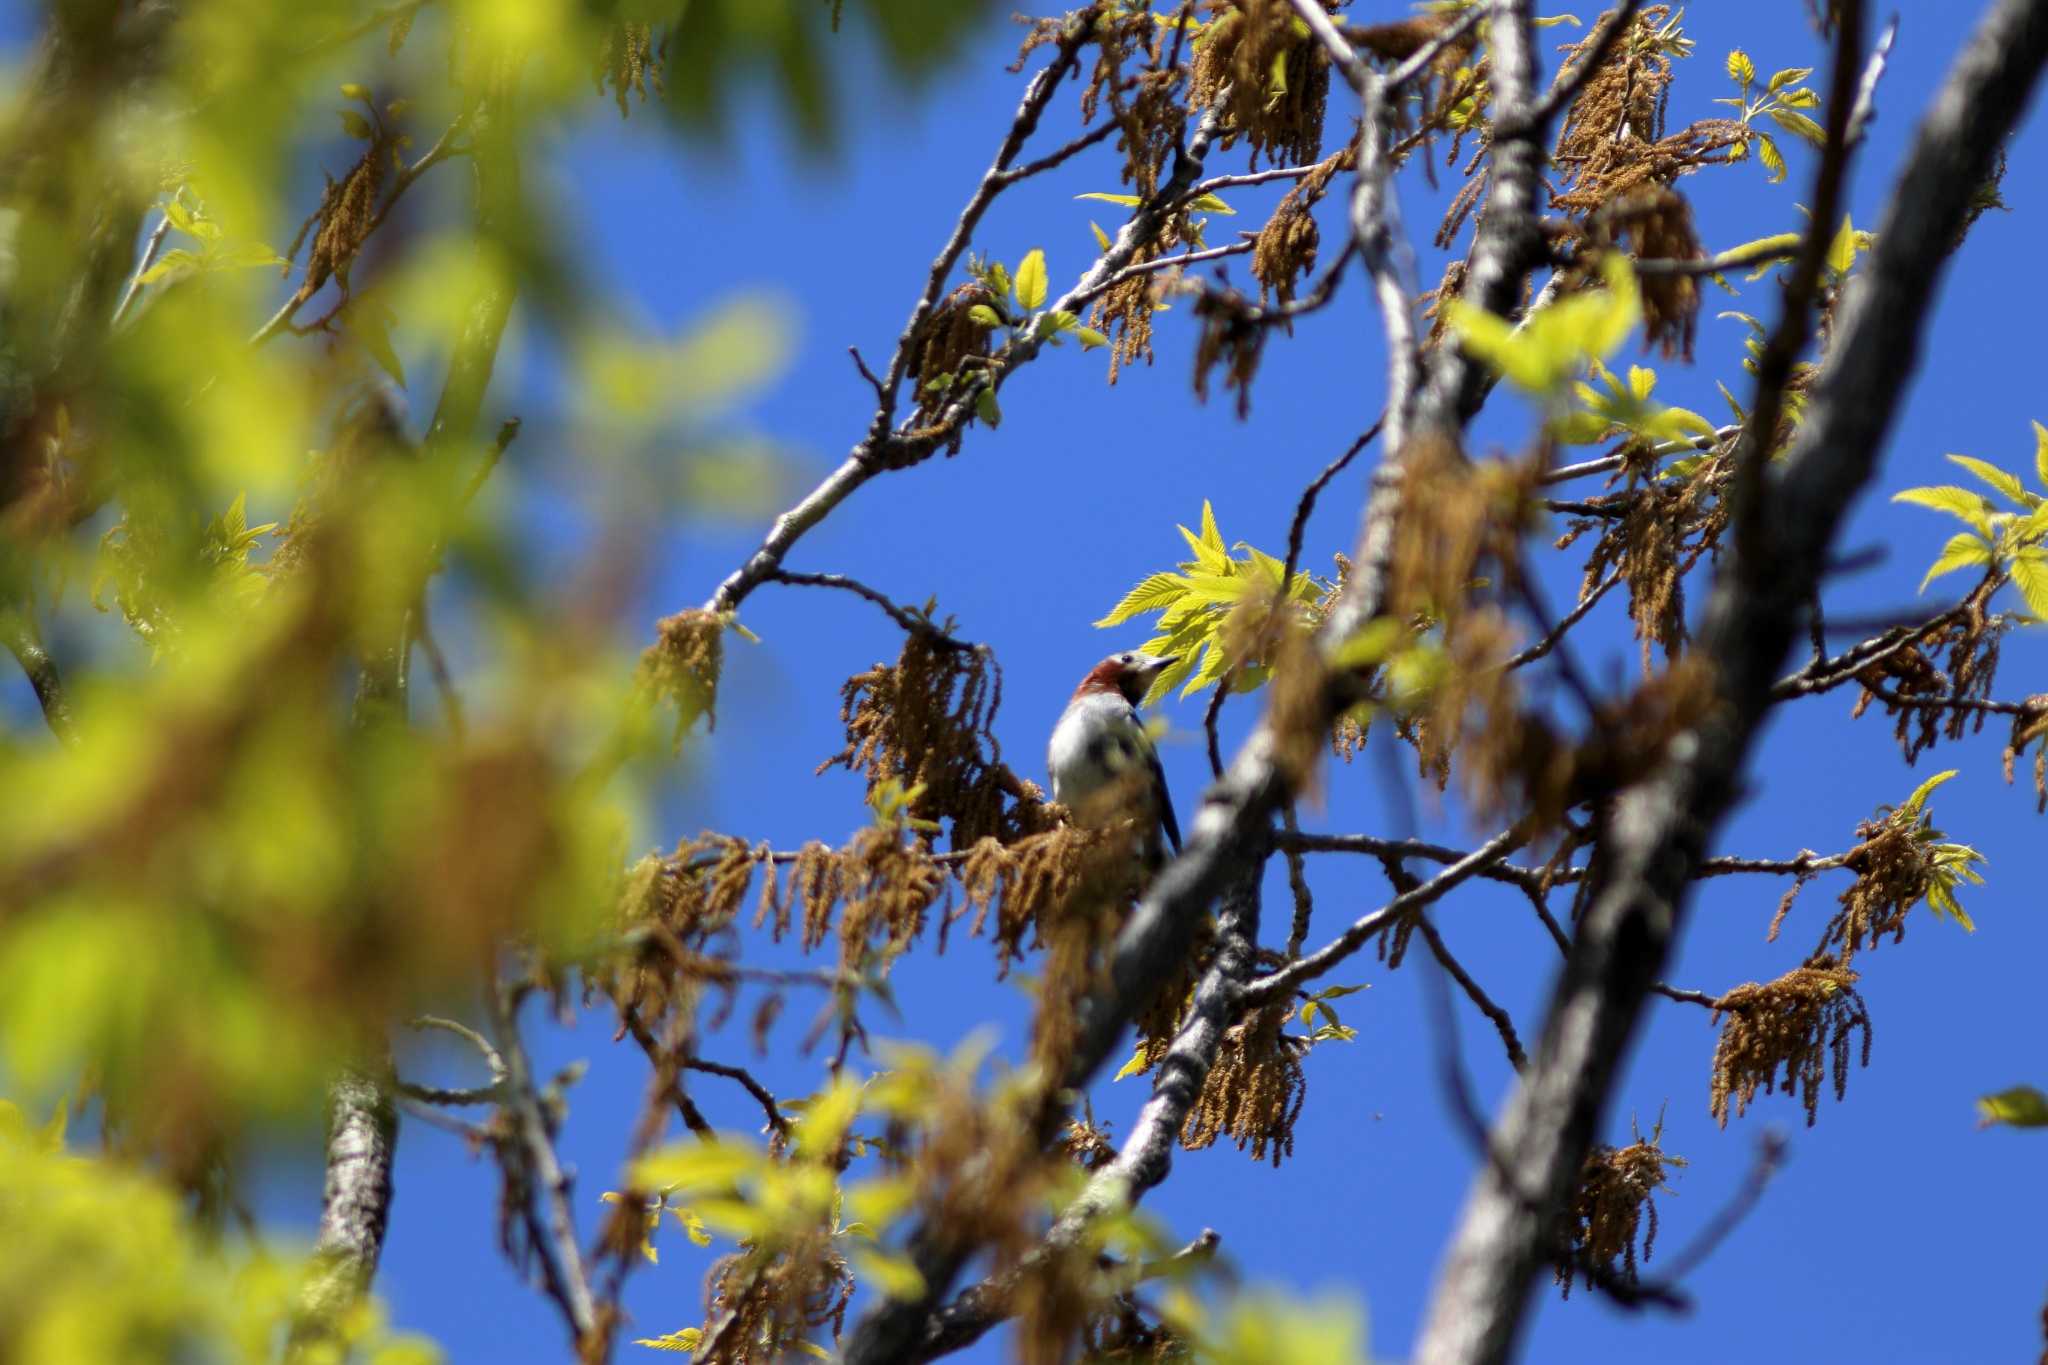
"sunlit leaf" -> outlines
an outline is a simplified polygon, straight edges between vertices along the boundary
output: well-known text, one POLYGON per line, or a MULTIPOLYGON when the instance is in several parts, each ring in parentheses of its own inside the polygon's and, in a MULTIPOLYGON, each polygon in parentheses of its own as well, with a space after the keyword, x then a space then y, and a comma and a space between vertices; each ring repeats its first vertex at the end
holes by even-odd
POLYGON ((2048 1095, 2035 1087, 2022 1085, 1981 1097, 1978 1102, 1981 1126, 2002 1125, 2027 1128, 2048 1126, 2048 1095))

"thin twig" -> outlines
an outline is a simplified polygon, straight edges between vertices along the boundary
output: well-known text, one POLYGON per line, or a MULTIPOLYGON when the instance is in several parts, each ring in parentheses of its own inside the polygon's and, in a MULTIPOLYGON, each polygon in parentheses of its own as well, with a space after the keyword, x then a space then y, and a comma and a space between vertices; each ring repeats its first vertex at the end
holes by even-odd
POLYGON ((141 290, 143 277, 154 262, 172 223, 167 214, 158 223, 148 239, 144 250, 117 306, 110 320, 110 328, 118 328, 141 290))
POLYGON ((782 1136, 788 1136, 791 1130, 789 1122, 782 1113, 775 1097, 744 1068, 717 1063, 698 1057, 683 1059, 684 1068, 735 1080, 762 1106, 769 1127, 782 1136))
POLYGON ((1618 567, 1588 593, 1539 640, 1509 658, 1503 667, 1510 671, 1536 661, 1554 650, 1569 631, 1593 609, 1604 596, 1622 581, 1623 571, 1618 567))
POLYGON ((1797 259, 1801 239, 1795 234, 1786 234, 1781 238, 1771 238, 1710 256, 1692 260, 1657 258, 1640 259, 1631 263, 1639 277, 1692 277, 1712 275, 1770 262, 1797 259))
POLYGON ((1314 511, 1321 494, 1336 477, 1341 474, 1382 430, 1385 418, 1384 413, 1342 453, 1330 462, 1304 490, 1299 499, 1290 525, 1282 578, 1283 592, 1299 569, 1307 524, 1314 511))
POLYGON ((1085 305, 1130 279, 1138 276, 1246 254, 1255 250, 1256 241, 1249 236, 1242 240, 1220 247, 1207 248, 1130 264, 1085 290, 1077 292, 1074 299, 1077 304, 1085 305))
POLYGON ((902 607, 878 591, 843 575, 799 573, 776 569, 764 581, 788 585, 823 587, 851 592, 877 605, 902 629, 947 649, 960 652, 978 652, 987 647, 959 639, 940 629, 924 615, 902 607))
POLYGON ((1335 940, 1323 948, 1246 985, 1240 1001, 1242 1008, 1254 1009, 1284 997, 1301 984, 1324 974, 1362 947, 1374 934, 1440 898, 1458 885, 1495 864, 1526 841, 1527 836, 1517 827, 1510 827, 1415 889, 1396 895, 1387 905, 1357 921, 1335 940))
POLYGON ((1428 70, 1445 50, 1464 39, 1485 15, 1485 7, 1476 5, 1468 9, 1438 35, 1406 58, 1384 78, 1388 93, 1395 92, 1428 70))
POLYGON ((506 1066, 505 1105, 515 1126, 516 1137, 501 1147, 529 1169, 549 1212, 545 1224, 529 1202, 526 1215, 551 1290, 564 1312, 579 1350, 599 1329, 595 1302, 575 1223, 572 1196, 572 1179, 555 1152, 553 1127, 544 1108, 505 988, 495 981, 486 984, 484 995, 492 1020, 498 1051, 506 1066))
POLYGON ((43 644, 31 618, 24 610, 0 610, 0 638, 17 660, 34 691, 47 724, 59 741, 75 745, 78 735, 57 665, 43 644))
POLYGON ((1854 105, 1847 126, 1847 140, 1851 146, 1860 143, 1876 116, 1875 100, 1877 88, 1886 70, 1889 54, 1899 29, 1900 17, 1895 13, 1887 24, 1865 67, 1857 89, 1854 105))
POLYGON ((1527 1068, 1527 1058, 1518 1037, 1511 1018, 1506 1011, 1494 1002, 1451 953, 1427 913, 1417 917, 1416 927, 1441 967, 1457 983, 1474 1005, 1493 1024, 1501 1039, 1511 1064, 1518 1073, 1527 1068))

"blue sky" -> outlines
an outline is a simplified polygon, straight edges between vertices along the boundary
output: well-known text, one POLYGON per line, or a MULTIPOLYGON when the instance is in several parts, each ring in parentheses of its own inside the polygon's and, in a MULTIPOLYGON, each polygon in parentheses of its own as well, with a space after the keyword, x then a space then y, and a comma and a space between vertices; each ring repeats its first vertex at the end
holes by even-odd
MULTIPOLYGON (((1806 1130, 1797 1100, 1766 1096, 1722 1133, 1706 1111, 1713 1033, 1702 1010, 1666 1001, 1652 1012, 1604 1130, 1612 1142, 1664 1115, 1664 1148, 1690 1161, 1661 1202, 1660 1254, 1681 1248, 1739 1187, 1766 1124, 1790 1135, 1790 1161, 1761 1204, 1685 1286, 1699 1304, 1690 1318, 1624 1314, 1593 1295, 1540 1293, 1527 1359, 1718 1361, 1729 1357, 1903 1361, 2019 1358, 2038 1349, 2044 1293, 2042 1137, 1974 1128, 1977 1094, 2048 1075, 2048 1012, 2035 975, 2048 947, 2031 859, 2044 829, 2026 785, 2002 782, 1997 727, 1903 766, 1881 715, 1851 723, 1846 693, 1780 715, 1757 748, 1753 786, 1716 850, 1766 858, 1848 847, 1856 823, 1942 767, 1964 769, 1934 800, 1939 825, 1987 854, 1989 883, 1967 898, 1975 935, 1915 911, 1907 940, 1858 959, 1877 1036, 1871 1062, 1806 1130)), ((1280 553, 1298 490, 1378 412, 1384 387, 1379 321, 1356 277, 1331 308, 1267 351, 1248 422, 1189 397, 1192 337, 1179 312, 1159 318, 1156 361, 1105 387, 1100 356, 1051 351, 1004 389, 1002 428, 971 430, 961 453, 873 482, 799 545, 789 568, 849 574, 907 601, 935 593, 962 633, 996 648, 1007 684, 996 728, 1012 766, 1041 778, 1044 737, 1082 670, 1144 634, 1090 626, 1135 581, 1180 557, 1178 534, 1212 498, 1225 535, 1280 553)), ((880 72, 852 38, 838 152, 828 159, 796 145, 766 99, 744 98, 723 146, 679 143, 646 111, 621 124, 607 99, 551 141, 544 177, 592 272, 669 331, 740 295, 781 299, 799 334, 788 371, 730 420, 779 446, 788 500, 837 462, 864 429, 873 402, 845 347, 883 363, 935 253, 1008 124, 1023 78, 1005 74, 1017 33, 993 21, 961 62, 921 89, 880 72)), ((1184 1239, 1209 1225, 1246 1279, 1357 1295, 1378 1355, 1406 1353, 1474 1163, 1435 1081, 1423 962, 1390 974, 1364 955, 1332 978, 1373 987, 1345 1004, 1358 1041, 1314 1051, 1296 1153, 1277 1172, 1228 1147, 1184 1155, 1147 1206, 1184 1239)), ((650 848, 706 827, 784 846, 844 839, 868 818, 857 780, 811 770, 839 747, 840 680, 897 652, 899 634, 876 610, 845 595, 770 587, 742 613, 763 644, 729 648, 719 728, 679 761, 650 848)), ((2033 323, 2048 305, 2036 254, 2048 144, 2036 120, 2012 145, 2005 213, 1986 216, 1951 269, 1921 371, 1885 458, 1881 490, 1950 480, 1948 450, 2031 471, 2031 418, 2048 418, 2033 323)), ((546 1300, 522 1288, 495 1249, 495 1169, 417 1122, 405 1128, 382 1290, 398 1323, 433 1335, 456 1361, 560 1361, 564 1332, 546 1300)), ((1846 881, 1838 874, 1809 886, 1779 943, 1763 942, 1782 884, 1726 877, 1701 886, 1673 984, 1715 992, 1796 966, 1846 881)), ((589 1230, 645 1088, 641 1057, 596 1013, 566 1032, 533 1020, 542 1067, 589 1058, 564 1141, 589 1230)), ((989 944, 957 934, 943 957, 926 946, 896 970, 903 1018, 881 1030, 946 1046, 991 1021, 1013 1055, 1028 1023, 1022 993, 996 985, 989 944)), ((1909 5, 1849 197, 1858 225, 1873 227, 1910 130, 1978 5, 1909 5)), ((1042 246, 1058 288, 1092 259, 1091 218, 1110 227, 1115 208, 1073 196, 1118 188, 1112 153, 1101 149, 999 201, 973 246, 1009 263, 1042 246)), ((1534 1039, 1556 956, 1515 899, 1475 887, 1445 901, 1437 923, 1466 964, 1534 1039)), ((1686 14, 1699 53, 1679 71, 1672 125, 1722 113, 1722 57, 1742 45, 1764 72, 1820 59, 1798 6, 1727 0, 1686 14)), ((656 615, 701 602, 759 539, 767 513, 714 506, 661 531, 655 572, 625 629, 642 637, 656 615)), ((1950 526, 1875 493, 1861 500, 1842 546, 1883 551, 1881 563, 1831 586, 1836 615, 1904 610, 1950 526)), ((1773 187, 1755 164, 1708 172, 1685 183, 1710 250, 1795 228, 1812 160, 1787 139, 1792 177, 1773 187)), ((1660 371, 1660 396, 1721 419, 1716 377, 1740 392, 1741 325, 1710 316, 1720 306, 1776 316, 1768 279, 1707 305, 1695 367, 1623 353, 1660 371)), ((627 1294, 636 1332, 652 1335, 699 1322, 705 1258, 670 1230, 627 1294)), ((1333 765, 1305 827, 1400 832, 1386 764, 1333 765)), ((791 1057, 808 1015, 794 1000, 764 1059, 741 1029, 704 1043, 705 1055, 750 1066, 784 1096, 815 1088, 821 1059, 791 1057)), ((1368 862, 1313 863, 1318 942, 1388 895, 1368 862)), ((542 419, 563 388, 546 346, 529 337, 491 400, 492 412, 542 419)), ((1309 530, 1307 568, 1350 550, 1370 460, 1332 483, 1309 530)), ((1168 703, 1167 771, 1186 823, 1206 774, 1197 701, 1168 703)), ((1611 604, 1579 635, 1579 658, 1610 688, 1636 676, 1635 649, 1611 604)), ((1463 1049, 1478 1094, 1497 1101, 1509 1071, 1486 1021, 1463 1010, 1463 1049)), ((280 1222, 310 1225, 319 1173, 297 1165, 274 1173, 264 1203, 280 1222)), ((574 453, 521 441, 510 458, 538 489, 575 488, 574 453)), ((2044 649, 2024 633, 2007 642, 1998 696, 2036 692, 2044 649)), ((743 1094, 703 1076, 692 1092, 718 1125, 750 1131, 759 1121, 743 1094)), ((1503 393, 1475 427, 1472 448, 1515 447, 1528 412, 1503 393)), ((1093 1108, 1121 1136, 1144 1099, 1142 1080, 1097 1086, 1093 1108)), ((1401 183, 1410 234, 1423 246, 1443 200, 1412 170, 1401 183)), ((1212 241, 1261 222, 1278 189, 1233 195, 1243 216, 1213 221, 1212 241)), ((1476 843, 1455 807, 1422 798, 1427 832, 1476 843)), ((1584 545, 1553 559, 1552 600, 1569 601, 1584 545)), ((1226 751, 1244 734, 1254 705, 1225 710, 1226 751)), ((1277 869, 1268 886, 1269 926, 1287 914, 1277 869)), ((1215 157, 1211 173, 1242 168, 1242 152, 1215 157)), ((1075 118, 1064 94, 1049 139, 1075 118)), ((960 1359, 1000 1359, 996 1338, 960 1359)), ((1425 285, 1442 260, 1422 252, 1425 285)))

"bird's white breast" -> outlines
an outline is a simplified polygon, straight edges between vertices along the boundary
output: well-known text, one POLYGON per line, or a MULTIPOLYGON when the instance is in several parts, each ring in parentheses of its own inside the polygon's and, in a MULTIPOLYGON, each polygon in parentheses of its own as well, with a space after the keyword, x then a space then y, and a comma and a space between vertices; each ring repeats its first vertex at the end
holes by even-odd
POLYGON ((1119 696, 1099 692, 1073 702, 1054 729, 1048 749, 1048 769, 1053 782, 1053 800, 1072 806, 1139 765, 1148 764, 1152 744, 1136 711, 1119 696))

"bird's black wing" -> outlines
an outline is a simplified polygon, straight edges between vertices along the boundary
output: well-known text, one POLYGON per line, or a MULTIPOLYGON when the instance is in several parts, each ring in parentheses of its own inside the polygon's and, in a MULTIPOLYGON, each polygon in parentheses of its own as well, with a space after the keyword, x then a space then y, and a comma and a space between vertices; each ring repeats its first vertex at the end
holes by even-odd
POLYGON ((1176 855, 1182 851, 1182 840, 1163 769, 1156 750, 1148 745, 1148 755, 1152 777, 1158 797, 1160 820, 1176 855))

